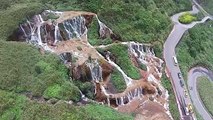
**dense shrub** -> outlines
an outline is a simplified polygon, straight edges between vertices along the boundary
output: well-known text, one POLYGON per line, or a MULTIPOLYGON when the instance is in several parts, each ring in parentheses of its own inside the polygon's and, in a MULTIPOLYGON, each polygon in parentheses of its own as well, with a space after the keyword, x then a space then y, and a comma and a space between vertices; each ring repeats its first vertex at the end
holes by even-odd
POLYGON ((201 5, 209 14, 213 15, 213 7, 212 0, 200 0, 198 1, 201 5))
MULTIPOLYGON (((197 25, 191 29, 190 28, 189 32, 184 35, 182 39, 177 48, 177 59, 178 59, 181 70, 184 77, 184 80, 187 80, 187 74, 191 67, 198 66, 203 66, 212 70, 213 70, 213 54, 211 54, 213 51, 213 43, 212 39, 213 39, 212 35, 213 31, 213 27, 211 27, 213 23, 212 21, 209 21, 209 22, 202 24, 197 25)), ((200 119, 202 117, 198 116, 196 116, 200 119)), ((195 114, 198 115, 198 114, 199 113, 195 114)))
POLYGON ((213 24, 213 22, 211 21, 208 22, 204 24, 200 24, 196 26, 189 30, 189 32, 185 34, 177 48, 177 58, 179 62, 180 67, 185 78, 186 80, 187 76, 187 72, 191 67, 201 65, 201 66, 205 65, 205 67, 209 67, 212 71, 213 69, 213 57, 211 53, 213 52, 213 44, 212 39, 213 39, 212 35, 213 31, 213 27, 210 26, 213 24))
POLYGON ((174 14, 176 12, 182 10, 187 10, 191 9, 191 5, 190 1, 186 0, 181 0, 177 1, 169 0, 160 1, 156 0, 119 0, 115 1, 113 0, 107 1, 101 0, 95 1, 97 0, 79 0, 76 4, 81 4, 85 10, 91 11, 97 13, 102 21, 111 28, 114 32, 115 33, 121 36, 123 42, 124 41, 128 41, 132 40, 142 42, 164 41, 168 34, 170 30, 170 27, 171 23, 168 15, 174 14))
POLYGON ((51 54, 41 55, 38 51, 38 50, 31 46, 23 43, 17 43, 9 42, 11 43, 0 42, 0 59, 1 57, 0 64, 0 77, 0 89, 13 91, 19 93, 26 92, 30 92, 35 96, 42 96, 44 91, 48 91, 49 87, 50 87, 56 84, 60 85, 61 87, 59 96, 52 96, 48 96, 48 98, 54 97, 62 99, 66 99, 79 100, 80 96, 78 89, 68 81, 67 69, 65 67, 59 60, 60 59, 56 56, 51 54))
POLYGON ((39 119, 54 120, 100 120, 107 119, 125 120, 129 120, 134 119, 130 116, 119 113, 113 109, 106 106, 94 104, 92 105, 80 106, 68 105, 67 103, 63 102, 59 102, 54 105, 45 103, 39 103, 32 101, 29 100, 24 96, 10 92, 8 92, 0 90, 0 119, 3 120, 13 119, 18 120, 30 120, 34 119, 41 120, 39 119))
POLYGON ((184 24, 188 24, 192 22, 197 20, 196 16, 193 15, 187 12, 188 13, 185 13, 179 17, 179 21, 184 24))
POLYGON ((111 81, 115 88, 116 88, 117 92, 123 92, 126 88, 126 84, 124 79, 121 73, 115 68, 114 67, 113 73, 111 75, 111 81))
POLYGON ((94 99, 95 98, 94 93, 94 86, 92 82, 82 82, 78 80, 73 80, 72 82, 78 87, 85 96, 91 99, 94 99))

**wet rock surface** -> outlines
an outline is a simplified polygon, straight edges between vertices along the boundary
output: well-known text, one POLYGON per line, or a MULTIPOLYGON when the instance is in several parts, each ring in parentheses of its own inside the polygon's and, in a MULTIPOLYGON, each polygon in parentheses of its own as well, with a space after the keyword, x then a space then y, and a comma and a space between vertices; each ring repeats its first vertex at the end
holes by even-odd
MULTIPOLYGON (((88 43, 87 38, 87 33, 89 29, 89 26, 93 20, 93 17, 97 19, 99 26, 99 36, 101 39, 110 38, 114 40, 119 40, 122 38, 118 35, 114 34, 110 28, 100 21, 96 14, 88 12, 78 12, 72 11, 68 12, 46 11, 40 15, 36 15, 25 23, 21 24, 19 29, 14 35, 16 38, 36 46, 43 50, 52 52, 58 55, 64 63, 69 69, 69 74, 72 79, 81 81, 82 83, 89 82, 94 85, 94 90, 95 100, 97 101, 118 109, 119 111, 128 113, 131 112, 137 113, 136 118, 142 114, 144 120, 149 118, 151 119, 162 118, 167 119, 169 115, 165 113, 168 112, 168 108, 164 107, 168 104, 168 99, 166 90, 161 86, 160 81, 162 74, 162 67, 163 61, 155 56, 152 46, 134 42, 118 43, 116 44, 123 44, 128 46, 128 55, 129 55, 133 65, 137 67, 137 69, 141 71, 142 77, 138 80, 134 80, 125 74, 125 73, 116 62, 116 56, 106 51, 100 54, 95 48, 88 43), (110 80, 113 69, 117 69, 121 74, 127 86, 123 92, 118 93, 110 80), (146 70, 142 70, 140 67, 141 63, 146 66, 146 70), (150 97, 151 101, 147 102, 150 97), (155 108, 157 109, 150 109, 155 108)), ((82 92, 82 101, 77 104, 81 105, 87 104, 88 99, 82 92)))

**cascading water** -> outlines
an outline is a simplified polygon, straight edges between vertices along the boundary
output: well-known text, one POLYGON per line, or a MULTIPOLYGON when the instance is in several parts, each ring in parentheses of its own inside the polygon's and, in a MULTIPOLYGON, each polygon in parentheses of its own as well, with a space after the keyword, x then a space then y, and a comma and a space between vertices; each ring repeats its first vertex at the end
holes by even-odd
POLYGON ((124 95, 119 97, 116 97, 115 100, 116 105, 119 105, 117 106, 121 105, 125 105, 125 103, 128 103, 132 101, 130 100, 133 100, 135 98, 141 98, 143 94, 143 90, 140 86, 139 88, 136 88, 128 92, 124 95))
POLYGON ((72 18, 74 19, 64 21, 63 23, 63 27, 65 30, 66 35, 65 35, 67 40, 69 40, 75 38, 81 39, 81 36, 84 35, 87 30, 85 29, 87 29, 85 25, 85 18, 81 16, 77 16, 77 17, 72 18))
POLYGON ((63 12, 58 11, 46 10, 42 13, 45 15, 49 14, 50 13, 55 14, 53 15, 59 16, 63 14, 63 12))
POLYGON ((129 45, 129 49, 130 53, 134 55, 141 63, 146 65, 148 64, 145 57, 146 55, 155 56, 153 49, 151 50, 149 49, 152 49, 148 46, 146 46, 140 43, 130 42, 129 45))
POLYGON ((72 54, 68 52, 67 52, 60 54, 59 57, 64 63, 71 62, 72 58, 72 54))
POLYGON ((132 79, 126 75, 122 69, 115 63, 111 60, 109 54, 110 54, 108 50, 108 55, 107 53, 106 57, 109 63, 117 69, 122 75, 124 79, 127 86, 131 85, 132 81, 132 79))
POLYGON ((48 14, 51 13, 57 16, 59 16, 63 14, 63 12, 57 12, 59 11, 53 12, 55 11, 46 10, 40 15, 35 15, 32 19, 27 21, 28 22, 20 25, 20 29, 23 33, 25 40, 31 44, 44 48, 46 50, 54 52, 47 46, 55 46, 57 42, 65 40, 70 40, 74 38, 82 39, 81 38, 82 36, 87 34, 86 22, 85 18, 82 16, 77 16, 70 19, 65 20, 61 23, 58 23, 57 20, 50 20, 44 21, 42 17, 42 16, 47 17, 48 14))
POLYGON ((59 40, 58 39, 60 36, 59 27, 58 26, 58 22, 57 24, 56 22, 54 35, 55 39, 54 44, 56 44, 59 40))
MULTIPOLYGON (((27 23, 20 25, 21 30, 23 31, 24 37, 28 43, 44 48, 45 50, 52 51, 46 44, 42 42, 41 29, 44 27, 42 27, 44 22, 41 16, 42 15, 37 15, 31 20, 34 22, 32 22, 28 20, 27 19, 27 23)), ((46 33, 42 33, 42 35, 44 34, 46 33)))
POLYGON ((99 26, 100 28, 99 27, 99 32, 100 38, 106 38, 108 33, 109 35, 113 33, 111 29, 108 27, 102 22, 100 20, 97 15, 95 16, 98 21, 99 26))
POLYGON ((162 72, 162 67, 163 61, 160 59, 156 57, 155 58, 155 54, 153 48, 149 47, 151 46, 144 45, 140 43, 130 42, 129 45, 129 49, 130 53, 134 55, 139 61, 140 62, 143 64, 147 65, 147 71, 149 71, 149 70, 148 64, 152 64, 157 67, 154 67, 155 70, 159 76, 160 78, 162 75, 161 70, 162 72), (147 61, 146 59, 147 57, 152 59, 151 61, 147 61))
MULTIPOLYGON (((43 13, 43 14, 35 16, 32 20, 28 20, 27 23, 20 25, 20 29, 21 31, 22 29, 24 38, 30 43, 37 46, 42 47, 46 50, 52 51, 49 47, 50 46, 57 46, 57 45, 60 41, 69 40, 74 39, 72 38, 77 38, 81 40, 83 36, 87 36, 87 30, 88 30, 86 26, 87 20, 84 16, 78 15, 80 16, 72 17, 71 19, 67 19, 61 22, 57 22, 57 20, 49 20, 47 21, 41 17, 51 13, 57 16, 62 16, 63 12, 48 11, 48 10, 43 13)), ((111 94, 107 93, 108 92, 105 88, 101 81, 103 81, 102 74, 102 69, 98 62, 98 60, 96 59, 86 63, 86 64, 90 70, 92 81, 95 81, 97 84, 100 83, 101 92, 106 96, 106 101, 109 106, 111 105, 110 101, 115 99, 116 105, 123 105, 130 102, 135 98, 141 98, 143 94, 143 88, 139 87, 129 91, 128 92, 124 91, 121 96, 116 96, 116 97, 111 94)), ((146 56, 155 56, 154 51, 151 47, 142 44, 131 42, 129 43, 125 42, 120 44, 128 44, 130 53, 134 55, 142 63, 146 65, 147 65, 146 56)), ((105 38, 112 34, 112 30, 99 20, 99 19, 96 14, 96 16, 95 16, 98 22, 99 26, 99 32, 100 38, 105 38)), ((132 79, 126 75, 122 69, 115 63, 110 59, 109 55, 106 56, 106 57, 109 63, 117 69, 122 75, 124 79, 127 86, 134 85, 134 83, 132 79)), ((70 61, 72 56, 71 55, 71 53, 64 53, 59 55, 62 60, 66 63, 70 61)), ((87 99, 84 94, 80 91, 82 100, 83 100, 87 99)), ((73 51, 72 54, 73 56, 77 56, 79 54, 75 55, 75 52, 77 51, 73 51)), ((152 80, 155 79, 151 77, 152 80)), ((95 91, 95 95, 96 93, 98 91, 95 91)))
POLYGON ((91 73, 92 80, 96 82, 99 82, 103 80, 102 75, 102 69, 98 62, 97 58, 96 60, 92 60, 91 62, 87 62, 86 64, 89 68, 91 73))

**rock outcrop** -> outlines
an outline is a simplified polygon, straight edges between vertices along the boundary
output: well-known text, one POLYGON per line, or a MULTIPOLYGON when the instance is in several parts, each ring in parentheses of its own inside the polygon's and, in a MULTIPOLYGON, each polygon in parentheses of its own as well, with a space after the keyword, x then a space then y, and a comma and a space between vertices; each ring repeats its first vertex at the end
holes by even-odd
POLYGON ((79 80, 83 82, 89 82, 93 83, 95 87, 94 93, 98 102, 102 102, 111 106, 119 108, 132 104, 135 99, 140 99, 143 104, 147 104, 143 102, 148 99, 150 101, 154 102, 164 108, 163 112, 168 111, 167 104, 167 98, 166 90, 161 86, 159 82, 162 75, 162 65, 163 61, 155 56, 155 54, 151 46, 133 42, 127 42, 123 45, 128 45, 128 53, 131 58, 133 64, 140 70, 140 64, 144 64, 147 70, 144 70, 143 73, 147 73, 142 78, 138 80, 134 80, 127 75, 116 62, 116 56, 107 51, 103 51, 102 55, 98 53, 96 49, 88 43, 87 39, 87 35, 88 29, 94 18, 96 18, 98 22, 99 26, 98 34, 101 39, 110 38, 114 40, 119 40, 120 36, 113 33, 112 30, 99 20, 96 14, 88 12, 84 12, 80 11, 79 12, 71 11, 64 12, 50 11, 48 10, 39 15, 36 15, 25 23, 21 24, 19 29, 15 35, 18 38, 29 43, 47 51, 50 51, 60 56, 61 60, 66 64, 70 71, 69 74, 73 80, 79 80), (110 81, 110 77, 113 71, 113 69, 117 69, 121 74, 125 82, 127 87, 123 92, 119 93, 111 93, 108 86, 110 81))

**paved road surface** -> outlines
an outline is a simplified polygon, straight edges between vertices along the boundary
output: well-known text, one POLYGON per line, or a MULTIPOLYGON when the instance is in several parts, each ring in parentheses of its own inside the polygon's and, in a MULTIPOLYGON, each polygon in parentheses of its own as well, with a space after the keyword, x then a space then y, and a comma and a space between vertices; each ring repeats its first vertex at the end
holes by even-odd
MULTIPOLYGON (((181 119, 188 120, 192 120, 196 119, 195 115, 194 114, 190 114, 188 115, 187 116, 185 107, 189 104, 191 104, 191 102, 190 98, 185 96, 184 89, 186 90, 186 86, 185 84, 182 88, 180 84, 180 79, 179 79, 177 74, 182 72, 180 70, 180 69, 178 65, 176 67, 174 64, 173 56, 176 56, 175 52, 175 48, 178 43, 181 39, 186 30, 187 30, 197 24, 205 22, 207 19, 211 19, 211 17, 209 16, 207 16, 200 21, 198 22, 194 22, 190 24, 186 25, 184 25, 178 22, 178 19, 184 12, 181 13, 176 14, 170 18, 172 19, 172 20, 175 25, 174 25, 173 29, 167 39, 164 45, 164 59, 166 63, 167 70, 168 70, 172 81, 173 89, 175 90, 175 94, 179 110, 181 118, 181 119)), ((193 5, 193 10, 188 12, 195 14, 199 12, 199 10, 194 6, 193 5)), ((184 81, 183 78, 182 80, 184 81)))
POLYGON ((196 109, 204 119, 205 120, 212 120, 213 118, 210 113, 209 114, 202 102, 199 96, 199 94, 197 90, 197 78, 201 76, 206 76, 211 80, 213 81, 213 73, 210 71, 204 68, 200 67, 196 67, 196 68, 191 69, 188 74, 188 81, 187 81, 189 88, 192 87, 192 89, 188 92, 190 92, 191 98, 196 109))

